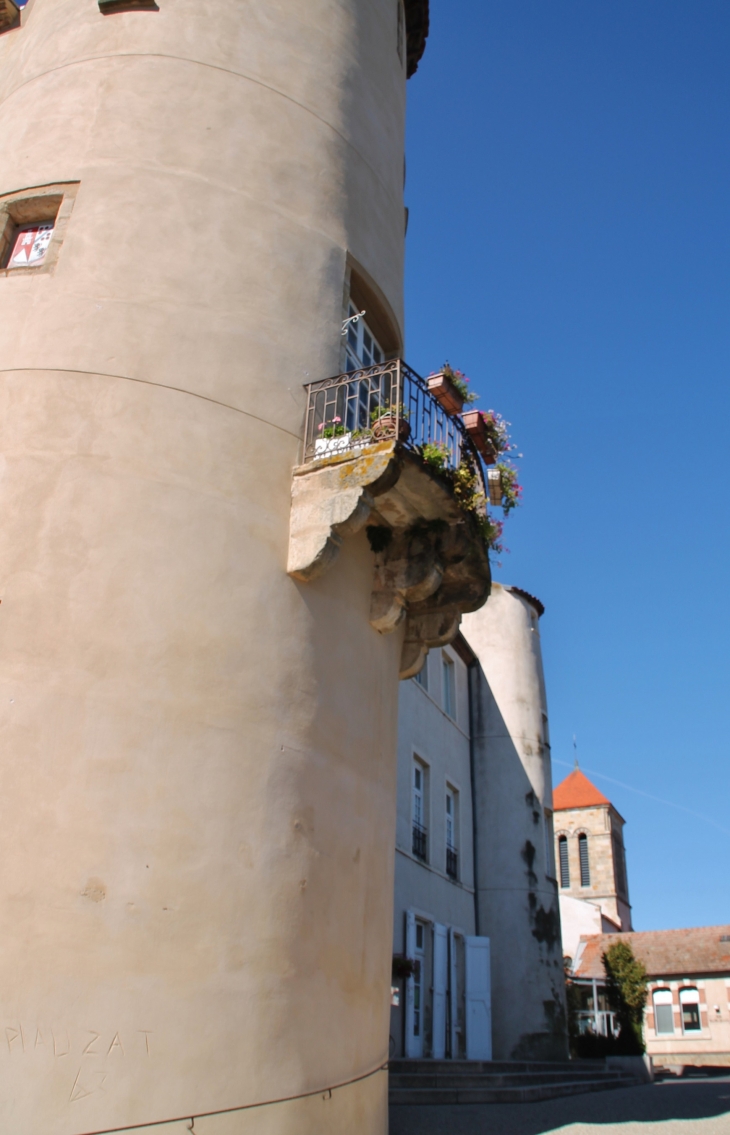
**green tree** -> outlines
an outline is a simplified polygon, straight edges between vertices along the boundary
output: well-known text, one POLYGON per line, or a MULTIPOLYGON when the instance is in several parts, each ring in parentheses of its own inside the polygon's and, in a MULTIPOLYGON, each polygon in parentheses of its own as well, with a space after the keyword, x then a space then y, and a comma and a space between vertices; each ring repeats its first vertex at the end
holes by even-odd
POLYGON ((622 939, 611 945, 603 955, 603 964, 606 976, 606 993, 608 1002, 616 1016, 619 1024, 619 1042, 622 1050, 627 1053, 643 1053, 645 1049, 643 1034, 643 1017, 647 994, 647 974, 644 964, 635 957, 630 944, 622 939))

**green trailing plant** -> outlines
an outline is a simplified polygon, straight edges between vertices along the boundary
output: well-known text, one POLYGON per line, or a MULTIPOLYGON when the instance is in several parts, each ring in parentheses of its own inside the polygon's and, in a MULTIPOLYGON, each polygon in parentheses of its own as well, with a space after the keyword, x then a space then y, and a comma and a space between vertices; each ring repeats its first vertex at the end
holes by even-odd
POLYGON ((518 481, 518 472, 514 466, 505 462, 499 462, 496 467, 500 474, 501 479, 502 505, 505 515, 521 503, 522 487, 518 481))
POLYGON ((631 945, 623 939, 611 945, 602 957, 606 978, 606 994, 608 1002, 616 1016, 619 1026, 619 1043, 627 1054, 640 1054, 644 1052, 643 1025, 644 1009, 647 997, 647 974, 644 964, 634 956, 631 945))
POLYGON ((426 442, 421 448, 421 453, 424 461, 428 466, 437 471, 441 471, 447 468, 450 456, 450 452, 447 446, 439 443, 426 442))

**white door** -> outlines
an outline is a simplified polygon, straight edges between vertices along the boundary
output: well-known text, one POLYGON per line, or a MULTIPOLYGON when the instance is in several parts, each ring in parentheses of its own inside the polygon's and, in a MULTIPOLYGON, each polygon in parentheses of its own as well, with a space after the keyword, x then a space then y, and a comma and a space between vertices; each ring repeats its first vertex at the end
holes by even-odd
POLYGON ((433 1036, 432 1053, 434 1059, 444 1059, 446 1054, 446 1005, 448 981, 448 930, 446 926, 436 923, 434 927, 433 952, 433 1036))
POLYGON ((467 1060, 492 1060, 490 940, 484 937, 466 936, 465 941, 465 985, 466 1007, 466 1042, 467 1060))

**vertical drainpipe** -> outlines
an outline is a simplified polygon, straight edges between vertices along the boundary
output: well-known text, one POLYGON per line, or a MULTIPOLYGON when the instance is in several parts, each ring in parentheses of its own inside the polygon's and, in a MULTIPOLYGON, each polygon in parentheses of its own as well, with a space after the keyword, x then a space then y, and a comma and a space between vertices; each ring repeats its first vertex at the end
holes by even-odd
POLYGON ((478 890, 478 828, 476 798, 475 755, 475 739, 474 735, 476 686, 478 678, 477 671, 478 661, 472 660, 468 665, 469 730, 469 751, 472 810, 473 868, 474 903, 474 917, 475 933, 478 937, 481 933, 480 926, 478 890))

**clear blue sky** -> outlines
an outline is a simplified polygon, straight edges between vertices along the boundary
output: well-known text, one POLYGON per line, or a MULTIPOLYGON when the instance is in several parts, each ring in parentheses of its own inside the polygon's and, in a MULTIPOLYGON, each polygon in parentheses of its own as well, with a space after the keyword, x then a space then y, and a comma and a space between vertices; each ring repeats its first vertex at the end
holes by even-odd
POLYGON ((730 2, 724 0, 433 0, 428 52, 409 86, 407 288, 407 359, 424 374, 447 359, 470 375, 482 407, 504 412, 523 453, 524 507, 507 522, 506 541, 511 550, 495 578, 532 590, 547 604, 542 626, 556 784, 569 770, 575 732, 582 767, 638 791, 593 778, 624 815, 635 929, 730 923, 730 699, 728 665, 730 454, 730 2))

